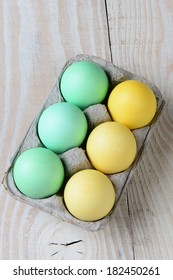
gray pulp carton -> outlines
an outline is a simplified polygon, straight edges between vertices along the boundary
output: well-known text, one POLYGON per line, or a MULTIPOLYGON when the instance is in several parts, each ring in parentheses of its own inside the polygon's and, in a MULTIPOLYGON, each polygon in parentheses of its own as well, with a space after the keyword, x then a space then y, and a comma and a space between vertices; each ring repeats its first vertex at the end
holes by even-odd
MULTIPOLYGON (((83 228, 89 230, 98 230, 103 228, 108 222, 113 212, 115 212, 122 196, 124 190, 128 185, 133 175, 141 156, 146 148, 146 144, 150 138, 153 127, 157 121, 163 107, 164 101, 158 88, 154 84, 142 77, 133 74, 112 64, 112 63, 104 60, 98 57, 86 55, 77 55, 77 56, 69 60, 65 65, 57 81, 51 91, 47 99, 39 113, 33 121, 26 135, 16 153, 11 161, 11 164, 4 176, 3 183, 4 187, 17 199, 40 209, 61 219, 61 220, 70 222, 83 228), (120 82, 127 80, 139 80, 147 84, 153 91, 157 100, 157 111, 154 120, 149 125, 139 129, 133 130, 137 143, 137 155, 133 164, 125 171, 115 174, 107 175, 114 185, 117 195, 117 200, 111 212, 107 216, 100 220, 93 222, 87 222, 79 220, 74 217, 69 213, 64 204, 62 190, 58 193, 48 198, 40 199, 31 199, 22 194, 17 188, 13 180, 12 171, 15 160, 22 152, 30 148, 43 146, 39 139, 37 132, 37 123, 42 112, 49 106, 55 103, 64 101, 60 91, 59 84, 62 75, 66 68, 73 63, 82 60, 93 61, 101 66, 109 77, 110 91, 120 82)), ((59 155, 59 156, 63 162, 66 172, 66 181, 74 174, 80 170, 93 168, 86 155, 85 146, 75 148, 71 149, 59 155)), ((105 104, 96 104, 98 105, 93 105, 84 110, 84 112, 87 118, 89 127, 89 132, 95 127, 101 123, 112 120, 105 104)))

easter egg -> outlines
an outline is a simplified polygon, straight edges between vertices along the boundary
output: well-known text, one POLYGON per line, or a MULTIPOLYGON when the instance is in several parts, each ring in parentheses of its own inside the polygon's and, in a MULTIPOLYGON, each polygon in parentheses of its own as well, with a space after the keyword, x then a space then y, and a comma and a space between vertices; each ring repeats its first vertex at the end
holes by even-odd
POLYGON ((106 122, 99 125, 93 129, 88 138, 86 146, 87 154, 90 161, 94 168, 104 173, 109 174, 120 172, 125 170, 131 165, 135 158, 136 154, 137 146, 135 138, 131 130, 122 124, 118 122, 109 121, 111 122, 106 122))
POLYGON ((156 112, 157 103, 155 95, 151 89, 151 88, 142 82, 135 80, 128 80, 119 84, 114 88, 110 94, 108 101, 108 109, 110 113, 113 120, 120 122, 132 129, 140 128, 145 126, 149 124, 152 120, 156 112))
POLYGON ((104 100, 108 91, 109 84, 107 76, 104 70, 97 64, 93 62, 89 61, 79 61, 72 64, 66 69, 62 75, 60 82, 60 88, 62 95, 66 101, 74 104, 80 108, 84 109, 91 105, 95 104, 100 103, 104 100))
POLYGON ((115 190, 113 185, 106 175, 96 170, 87 169, 78 172, 73 175, 68 181, 65 187, 64 194, 64 201, 66 206, 68 210, 72 215, 78 219, 85 221, 95 221, 101 219, 106 216, 110 212, 114 205, 116 198, 115 190))
POLYGON ((38 134, 44 146, 57 153, 61 153, 66 151, 70 149, 81 145, 84 140, 86 136, 88 127, 86 118, 83 112, 76 106, 72 104, 65 102, 60 102, 62 103, 57 103, 50 106, 42 113, 38 122, 38 134))
POLYGON ((13 171, 13 175, 14 181, 16 185, 20 192, 27 196, 31 198, 45 198, 51 196, 59 191, 62 185, 64 178, 64 168, 62 163, 58 156, 54 153, 46 148, 39 147, 37 148, 31 148, 25 151, 21 154, 17 158, 14 164, 13 171))

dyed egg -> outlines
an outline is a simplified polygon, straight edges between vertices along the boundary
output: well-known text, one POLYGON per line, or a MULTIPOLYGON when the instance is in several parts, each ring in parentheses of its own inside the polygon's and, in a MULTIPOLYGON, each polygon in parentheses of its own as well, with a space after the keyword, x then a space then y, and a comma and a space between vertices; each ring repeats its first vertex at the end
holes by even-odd
POLYGON ((78 219, 85 221, 95 221, 100 219, 106 216, 110 212, 114 205, 116 197, 115 190, 111 182, 106 175, 96 170, 88 169, 77 172, 73 175, 66 184, 64 192, 64 201, 66 206, 68 210, 72 215, 78 219))
POLYGON ((93 62, 87 61, 80 61, 70 65, 63 74, 61 78, 60 84, 60 88, 62 95, 66 101, 74 104, 78 106, 79 108, 84 109, 91 105, 95 104, 100 103, 104 100, 108 91, 109 84, 107 76, 103 69, 97 64, 93 62))
POLYGON ((39 147, 40 148, 32 148, 25 151, 17 158, 14 164, 13 171, 13 175, 14 181, 16 185, 20 192, 27 196, 31 198, 45 198, 51 196, 59 191, 62 185, 64 178, 64 168, 62 163, 58 156, 54 153, 48 149, 39 147))
POLYGON ((86 118, 83 112, 76 106, 72 104, 65 102, 60 102, 62 103, 57 103, 50 106, 44 111, 40 117, 38 124, 38 134, 44 146, 57 153, 61 153, 66 151, 70 149, 81 145, 84 140, 87 133, 87 129, 88 127, 86 118))
POLYGON ((99 125, 93 129, 88 138, 86 146, 87 154, 90 161, 94 168, 104 173, 109 174, 120 172, 125 170, 131 165, 135 158, 136 154, 137 147, 135 138, 131 130, 122 124, 117 122, 106 122, 99 125))
POLYGON ((156 112, 156 106, 157 106, 155 94, 153 92, 147 85, 139 81, 135 80, 128 80, 119 84, 114 88, 110 94, 108 101, 108 109, 110 113, 113 120, 120 122, 132 129, 143 127, 149 124, 152 120, 156 112))

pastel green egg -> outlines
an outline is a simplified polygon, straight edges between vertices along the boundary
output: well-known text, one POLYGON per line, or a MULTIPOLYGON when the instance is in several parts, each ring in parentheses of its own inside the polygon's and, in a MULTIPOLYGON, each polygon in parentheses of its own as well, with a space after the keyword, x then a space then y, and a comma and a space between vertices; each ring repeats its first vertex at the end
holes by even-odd
POLYGON ((40 117, 38 124, 38 134, 44 146, 57 153, 61 153, 66 151, 70 149, 81 145, 84 140, 86 136, 88 127, 86 118, 83 112, 76 106, 72 104, 65 102, 60 102, 62 103, 57 103, 50 106, 44 111, 40 117))
POLYGON ((63 165, 61 161, 57 155, 51 151, 45 148, 39 147, 35 148, 31 148, 23 152, 16 160, 14 164, 13 171, 13 175, 14 181, 16 185, 20 192, 27 196, 31 198, 44 198, 49 197, 58 192, 61 187, 63 183, 64 177, 64 169, 63 165))
POLYGON ((80 108, 84 109, 91 105, 103 102, 107 94, 109 85, 108 78, 105 72, 99 64, 89 61, 79 61, 72 64, 66 69, 62 75, 60 82, 60 88, 62 95, 66 101, 74 104, 80 108))

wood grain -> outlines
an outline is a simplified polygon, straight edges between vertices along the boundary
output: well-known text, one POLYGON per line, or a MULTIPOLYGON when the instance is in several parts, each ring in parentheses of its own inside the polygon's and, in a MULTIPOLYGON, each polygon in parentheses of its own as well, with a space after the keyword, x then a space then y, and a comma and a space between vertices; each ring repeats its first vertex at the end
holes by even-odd
POLYGON ((172 25, 173 19, 173 5, 172 1, 136 1, 121 1, 115 2, 107 0, 111 47, 113 60, 115 64, 125 68, 132 72, 144 76, 155 83, 160 89, 167 104, 158 124, 154 131, 146 152, 142 161, 140 164, 132 182, 128 189, 128 200, 134 250, 134 257, 137 259, 173 259, 173 240, 172 236, 173 226, 172 212, 173 178, 172 168, 173 162, 173 151, 172 147, 173 141, 172 135, 173 129, 172 123, 173 119, 172 94, 172 75, 173 71, 172 64, 173 29, 172 25))
POLYGON ((112 57, 113 63, 135 74, 141 75, 155 83, 161 91, 166 101, 166 105, 160 120, 153 133, 145 154, 137 170, 133 180, 125 193, 118 210, 104 230, 93 232, 88 231, 55 218, 23 203, 15 200, 0 186, 0 259, 145 259, 173 259, 173 212, 172 208, 173 190, 173 151, 172 147, 173 117, 172 93, 173 87, 173 60, 172 56, 173 42, 173 4, 171 0, 147 0, 143 1, 111 0, 100 1, 64 0, 32 0, 20 1, 0 0, 0 102, 1 106, 0 115, 0 174, 1 178, 9 165, 10 160, 24 136, 32 120, 40 109, 66 61, 77 54, 82 53, 99 56, 110 61, 112 57), (83 241, 70 245, 61 245, 79 240, 83 241))
MULTIPOLYGON (((2 100, 2 106, 3 110, 1 132, 1 161, 3 165, 1 175, 5 172, 10 160, 25 134, 32 120, 40 109, 63 66, 68 59, 80 53, 88 53, 110 60, 110 53, 105 5, 105 1, 52 1, 1 1, 2 21, 1 25, 2 29, 1 59, 3 72, 1 80, 2 100)), ((118 259, 133 258, 133 254, 126 196, 122 202, 117 213, 105 230, 92 233, 52 217, 36 209, 12 199, 7 192, 0 188, 0 259, 81 259, 118 259), (58 244, 67 243, 80 239, 84 240, 77 245, 62 248, 50 245, 51 241, 58 244), (54 254, 59 249, 63 249, 60 253, 54 254)))

